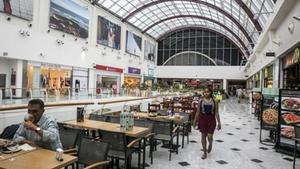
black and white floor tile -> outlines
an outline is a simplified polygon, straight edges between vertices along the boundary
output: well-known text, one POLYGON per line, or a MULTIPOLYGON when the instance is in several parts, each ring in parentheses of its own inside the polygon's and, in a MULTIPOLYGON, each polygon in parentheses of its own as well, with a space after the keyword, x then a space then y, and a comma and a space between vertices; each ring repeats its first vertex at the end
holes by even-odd
MULTIPOLYGON (((220 113, 222 125, 222 130, 219 131, 215 130, 213 149, 206 159, 202 161, 201 156, 202 156, 200 134, 198 130, 193 130, 190 136, 191 144, 186 144, 183 150, 180 146, 178 156, 176 153, 172 153, 172 160, 169 161, 168 150, 158 147, 157 151, 154 152, 154 163, 145 169, 164 169, 168 168, 179 169, 252 169, 292 169, 292 161, 293 157, 288 156, 275 152, 272 146, 268 146, 264 145, 259 142, 259 123, 254 115, 252 115, 249 108, 249 104, 244 103, 238 104, 237 100, 231 99, 222 101, 220 105, 220 113)), ((300 169, 300 159, 298 159, 296 167, 300 169)), ((147 163, 150 164, 150 160, 147 156, 147 163)), ((267 132, 265 132, 264 138, 267 138, 267 132)), ((181 145, 181 137, 179 140, 181 145)))

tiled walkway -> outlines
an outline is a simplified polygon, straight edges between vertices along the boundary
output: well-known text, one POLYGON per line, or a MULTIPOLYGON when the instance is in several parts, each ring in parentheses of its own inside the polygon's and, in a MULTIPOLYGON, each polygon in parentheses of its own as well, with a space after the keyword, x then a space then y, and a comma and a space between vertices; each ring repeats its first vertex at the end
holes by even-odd
MULTIPOLYGON (((154 152, 154 164, 146 168, 157 169, 214 169, 292 169, 292 157, 276 153, 272 146, 266 146, 259 143, 259 123, 250 112, 249 105, 245 103, 237 104, 237 100, 227 100, 222 102, 220 106, 220 111, 222 127, 222 131, 215 131, 213 150, 206 160, 202 160, 201 157, 200 133, 194 129, 189 140, 193 141, 183 149, 179 148, 179 155, 172 154, 172 161, 168 161, 168 154, 167 149, 159 148, 158 151, 154 152), (187 166, 183 166, 178 163, 180 163, 187 166)), ((296 168, 300 169, 300 159, 298 159, 296 168)), ((266 131, 265 134, 269 134, 266 131)), ((148 158, 147 161, 149 163, 148 158)))

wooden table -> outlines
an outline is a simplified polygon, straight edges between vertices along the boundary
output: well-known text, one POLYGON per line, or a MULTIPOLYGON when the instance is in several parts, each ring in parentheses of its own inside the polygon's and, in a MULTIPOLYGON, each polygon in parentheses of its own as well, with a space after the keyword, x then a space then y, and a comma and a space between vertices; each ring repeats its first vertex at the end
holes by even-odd
POLYGON ((175 124, 180 124, 184 122, 184 116, 177 116, 179 117, 171 116, 151 116, 151 112, 150 114, 148 113, 138 112, 139 113, 135 113, 134 117, 135 116, 136 118, 147 119, 155 121, 174 121, 175 124))
MULTIPOLYGON (((101 130, 115 132, 119 132, 124 133, 129 137, 140 138, 151 132, 149 128, 140 127, 134 126, 132 131, 121 131, 120 126, 120 124, 113 123, 107 122, 98 121, 86 119, 85 118, 84 122, 77 122, 77 120, 65 121, 64 124, 69 125, 74 127, 90 129, 95 130, 101 130)), ((145 168, 145 145, 143 148, 143 168, 145 168)), ((141 155, 139 151, 138 160, 138 164, 140 167, 140 157, 141 155)), ((141 141, 139 141, 139 146, 141 145, 141 141)))
POLYGON ((64 161, 60 161, 56 160, 56 152, 44 149, 38 149, 27 152, 24 152, 10 157, 0 161, 0 168, 9 169, 59 169, 74 163, 77 161, 77 157, 72 156, 64 154, 63 157, 64 161))
POLYGON ((115 132, 119 132, 124 133, 127 135, 125 136, 133 137, 137 138, 149 133, 150 132, 149 128, 140 127, 134 126, 132 131, 121 131, 120 126, 120 124, 113 123, 107 122, 98 121, 86 119, 85 118, 84 122, 77 122, 77 120, 65 121, 64 124, 69 125, 74 127, 85 128, 95 130, 101 130, 115 132))

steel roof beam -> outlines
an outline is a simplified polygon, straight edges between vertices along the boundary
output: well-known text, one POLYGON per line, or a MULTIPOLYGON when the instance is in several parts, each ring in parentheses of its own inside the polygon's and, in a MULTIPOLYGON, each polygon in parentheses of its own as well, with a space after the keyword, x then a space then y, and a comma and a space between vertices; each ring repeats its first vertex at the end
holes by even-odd
MULTIPOLYGON (((247 39, 250 43, 250 44, 254 44, 253 41, 250 36, 242 25, 232 16, 224 10, 220 8, 219 7, 207 2, 198 0, 160 0, 158 1, 154 1, 144 5, 138 8, 132 12, 121 21, 127 22, 131 17, 132 17, 139 12, 145 9, 154 5, 155 5, 166 2, 175 1, 187 1, 195 3, 204 5, 214 9, 218 11, 229 18, 231 20, 232 20, 243 33, 247 39)), ((246 13, 249 17, 252 16, 252 20, 250 17, 251 21, 252 21, 254 15, 253 15, 251 11, 250 11, 252 15, 251 16, 249 12, 245 11, 246 13)), ((245 6, 241 6, 241 4, 239 4, 244 10, 245 6)), ((255 45, 251 45, 253 49, 254 46, 255 45)), ((247 5, 246 7, 248 8, 247 5)), ((255 23, 254 25, 256 26, 255 23)), ((259 30, 259 27, 258 28, 259 30)))
POLYGON ((255 19, 254 14, 252 12, 245 3, 241 0, 235 0, 236 3, 243 9, 250 19, 259 33, 260 32, 262 31, 262 28, 257 19, 255 19))

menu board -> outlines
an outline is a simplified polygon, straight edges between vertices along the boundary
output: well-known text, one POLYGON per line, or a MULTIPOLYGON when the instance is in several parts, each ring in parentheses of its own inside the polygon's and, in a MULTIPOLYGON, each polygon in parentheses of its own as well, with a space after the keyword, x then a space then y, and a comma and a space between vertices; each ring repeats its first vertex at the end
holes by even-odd
POLYGON ((300 90, 289 90, 283 89, 281 90, 280 91, 280 136, 286 138, 290 139, 291 138, 294 136, 294 125, 300 123, 300 90))
POLYGON ((278 96, 274 95, 265 95, 264 93, 263 98, 263 109, 261 115, 261 129, 263 129, 273 131, 277 131, 278 127, 278 121, 279 123, 278 116, 278 108, 279 110, 278 101, 278 96))

